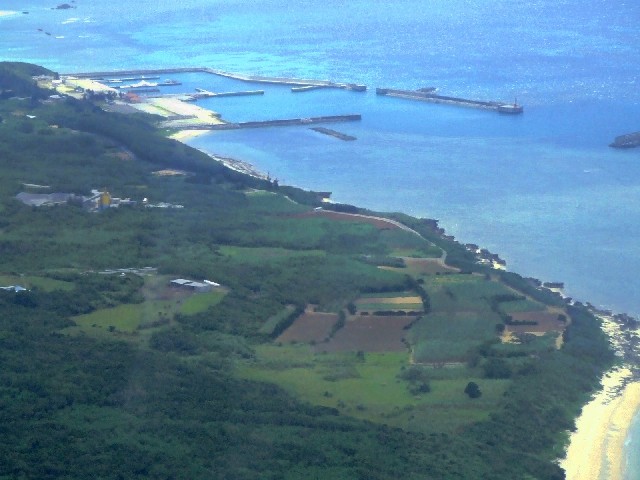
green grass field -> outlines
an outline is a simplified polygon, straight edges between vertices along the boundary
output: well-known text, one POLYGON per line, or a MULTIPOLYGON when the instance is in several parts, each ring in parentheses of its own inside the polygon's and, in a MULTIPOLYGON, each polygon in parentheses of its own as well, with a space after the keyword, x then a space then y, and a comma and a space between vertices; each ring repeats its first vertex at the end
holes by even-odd
POLYGON ((514 301, 504 302, 499 303, 499 310, 507 314, 512 313, 520 312, 541 311, 546 310, 546 306, 538 302, 532 300, 526 299, 514 301))
POLYGON ((442 254, 442 250, 426 240, 418 236, 413 233, 398 229, 386 230, 380 232, 380 239, 391 248, 390 255, 395 256, 433 258, 439 258, 442 254))
POLYGON ((213 306, 217 305, 225 296, 225 292, 221 291, 213 291, 211 292, 194 294, 184 299, 180 307, 179 312, 186 315, 191 315, 202 312, 213 306))
POLYGON ((486 418, 496 407, 509 383, 508 381, 479 379, 476 372, 464 366, 449 368, 427 369, 432 392, 417 395, 411 394, 408 382, 398 377, 408 365, 408 355, 404 353, 365 353, 363 358, 353 354, 313 354, 308 346, 299 344, 282 346, 264 345, 256 347, 256 359, 239 365, 235 372, 242 378, 275 383, 304 401, 337 409, 346 414, 362 419, 423 432, 452 432, 464 425, 486 418), (463 391, 469 381, 477 381, 483 394, 481 398, 472 401, 463 391))
POLYGON ((295 310, 295 306, 287 306, 278 313, 270 317, 259 330, 259 333, 270 335, 273 333, 278 324, 282 321, 288 316, 295 310))
POLYGON ((224 255, 232 258, 237 261, 245 263, 261 263, 265 261, 276 259, 285 259, 297 257, 316 256, 323 256, 327 254, 323 251, 319 250, 294 250, 282 248, 258 247, 253 248, 249 247, 227 246, 221 246, 219 252, 224 255))
POLYGON ((468 358, 471 352, 483 342, 497 338, 495 326, 502 321, 499 316, 492 312, 485 312, 479 313, 471 312, 445 313, 441 312, 427 315, 414 324, 408 335, 409 341, 413 348, 415 361, 422 363, 464 361, 468 358))
POLYGON ((84 331, 88 333, 93 329, 108 329, 112 327, 119 331, 131 333, 142 323, 156 318, 158 312, 160 312, 172 304, 169 302, 145 302, 142 304, 133 304, 121 305, 111 308, 98 310, 89 314, 76 316, 71 319, 84 331))
POLYGON ((19 285, 29 289, 33 288, 37 288, 47 292, 58 290, 71 291, 74 287, 73 283, 40 276, 26 275, 0 275, 0 286, 19 285))
POLYGON ((495 281, 486 279, 482 276, 474 275, 453 274, 428 277, 424 278, 424 287, 430 296, 432 311, 490 311, 490 297, 497 295, 513 294, 513 292, 503 285, 495 281))
POLYGON ((189 315, 202 312, 220 302, 226 293, 219 291, 205 293, 195 294, 182 299, 160 300, 147 300, 139 304, 125 304, 110 308, 97 310, 89 314, 81 315, 71 318, 77 325, 68 329, 68 333, 81 332, 100 335, 104 332, 117 333, 133 333, 137 331, 153 329, 150 324, 160 321, 164 324, 169 323, 176 312, 189 315))

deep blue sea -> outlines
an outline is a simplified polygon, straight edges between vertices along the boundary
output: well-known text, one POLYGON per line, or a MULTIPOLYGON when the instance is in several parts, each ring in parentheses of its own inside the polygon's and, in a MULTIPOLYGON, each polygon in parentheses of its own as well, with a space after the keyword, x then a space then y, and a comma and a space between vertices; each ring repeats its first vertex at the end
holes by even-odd
MULTIPOLYGON (((71 10, 53 10, 57 2, 4 0, 1 10, 29 11, 0 18, 0 59, 30 61, 61 72, 183 66, 207 66, 228 71, 363 83, 371 87, 367 93, 325 90, 294 94, 286 87, 265 87, 265 96, 210 99, 200 104, 233 121, 354 113, 363 114, 362 122, 332 126, 359 139, 348 143, 299 127, 210 133, 191 142, 201 149, 245 160, 284 183, 333 192, 333 199, 379 210, 394 210, 439 219, 443 227, 462 241, 477 243, 503 256, 512 270, 544 280, 566 282, 566 294, 595 305, 640 316, 640 149, 619 151, 607 147, 616 135, 640 130, 640 3, 628 0, 412 0, 389 2, 374 0, 262 0, 185 0, 178 2, 139 1, 134 4, 77 0, 71 10), (523 116, 517 116, 375 96, 375 87, 418 88, 432 85, 445 95, 511 102, 516 98, 526 108, 523 116)), ((219 91, 251 89, 258 87, 207 75, 181 75, 183 92, 198 86, 219 91)))

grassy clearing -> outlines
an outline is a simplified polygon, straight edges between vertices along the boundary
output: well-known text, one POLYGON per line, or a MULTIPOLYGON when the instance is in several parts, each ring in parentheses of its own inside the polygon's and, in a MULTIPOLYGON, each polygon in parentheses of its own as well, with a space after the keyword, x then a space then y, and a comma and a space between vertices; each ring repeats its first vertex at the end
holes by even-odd
POLYGON ((546 306, 538 302, 532 300, 526 299, 521 300, 504 302, 500 302, 499 309, 503 312, 509 314, 509 313, 524 312, 538 311, 542 311, 546 310, 546 306))
POLYGON ((211 292, 194 294, 183 300, 179 310, 182 314, 191 315, 202 312, 213 306, 217 305, 225 297, 225 292, 221 291, 215 291, 211 292))
POLYGON ((454 432, 472 423, 488 419, 490 414, 496 409, 510 383, 510 380, 490 380, 471 377, 448 380, 439 380, 430 382, 432 389, 430 393, 423 396, 423 401, 411 409, 397 409, 388 421, 394 425, 411 431, 434 432, 454 432), (482 393, 482 397, 475 399, 470 399, 463 391, 470 380, 478 384, 482 393))
POLYGON ((403 366, 407 364, 408 358, 406 353, 365 354, 364 360, 360 359, 353 353, 313 354, 308 347, 297 345, 278 347, 258 347, 256 351, 258 359, 256 363, 239 366, 237 372, 241 377, 251 379, 276 383, 304 401, 335 408, 360 418, 379 421, 382 413, 390 413, 396 405, 405 406, 414 404, 415 400, 397 376, 403 366))
POLYGON ((296 203, 288 199, 287 197, 263 190, 254 190, 246 193, 246 198, 248 201, 248 209, 257 212, 264 212, 269 214, 286 213, 298 213, 308 211, 309 207, 296 203))
POLYGON ((438 274, 446 274, 457 273, 459 270, 455 268, 444 265, 439 258, 414 258, 403 256, 402 258, 406 267, 402 269, 391 267, 382 267, 392 270, 401 271, 401 273, 409 274, 417 278, 422 278, 438 274))
POLYGON ((380 232, 380 239, 391 248, 391 256, 397 256, 435 258, 442 256, 442 250, 426 240, 411 232, 399 229, 393 229, 391 230, 384 230, 380 232))
POLYGON ((294 250, 282 248, 258 247, 254 248, 248 247, 226 246, 221 246, 219 252, 224 255, 232 258, 237 261, 249 263, 260 263, 267 260, 291 258, 295 257, 322 256, 326 255, 326 252, 319 250, 294 250))
POLYGON ((235 371, 242 378, 275 383, 302 400, 315 404, 335 408, 345 414, 375 422, 422 432, 453 432, 461 427, 486 418, 496 407, 510 381, 478 379, 474 372, 464 367, 433 369, 428 375, 432 389, 430 393, 415 395, 410 392, 406 381, 397 377, 408 365, 407 353, 366 353, 360 356, 354 353, 313 354, 308 346, 299 344, 282 346, 264 345, 256 348, 256 361, 241 363, 235 371), (480 399, 470 400, 463 390, 469 381, 477 381, 483 394, 480 399))
POLYGON ((226 293, 222 290, 204 293, 193 293, 186 291, 176 291, 167 286, 169 277, 165 276, 147 276, 142 291, 145 301, 138 304, 125 304, 110 308, 97 310, 89 314, 81 315, 72 318, 77 325, 66 330, 69 334, 82 333, 100 336, 106 332, 112 334, 147 332, 170 323, 176 313, 191 315, 205 311, 209 308, 216 305, 222 300, 226 293))
POLYGON ((291 314, 295 310, 295 306, 289 305, 282 310, 276 314, 270 317, 259 330, 259 333, 270 335, 273 333, 278 324, 291 314))
POLYGON ((19 285, 29 289, 33 288, 37 288, 48 292, 58 290, 71 291, 74 287, 73 283, 39 276, 25 275, 0 275, 0 286, 19 285))
POLYGON ((147 301, 141 304, 129 304, 121 305, 111 308, 98 310, 89 314, 76 316, 71 319, 86 333, 90 333, 96 329, 108 330, 112 327, 119 331, 132 333, 143 323, 155 321, 174 306, 174 302, 168 301, 147 301))

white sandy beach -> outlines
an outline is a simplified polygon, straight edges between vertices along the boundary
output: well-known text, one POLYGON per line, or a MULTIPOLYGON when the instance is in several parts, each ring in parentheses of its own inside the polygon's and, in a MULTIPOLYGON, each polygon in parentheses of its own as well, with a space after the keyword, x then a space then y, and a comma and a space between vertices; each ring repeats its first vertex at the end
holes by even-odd
POLYGON ((198 130, 192 129, 194 130, 180 130, 170 136, 172 139, 183 142, 183 143, 192 138, 195 138, 208 132, 205 130, 198 130))
POLYGON ((583 409, 581 415, 576 422, 576 431, 570 435, 570 442, 565 459, 560 461, 560 466, 565 469, 567 480, 623 480, 624 452, 624 444, 635 414, 640 408, 640 382, 627 383, 631 377, 631 371, 626 368, 619 368, 606 374, 602 380, 603 389, 583 409))

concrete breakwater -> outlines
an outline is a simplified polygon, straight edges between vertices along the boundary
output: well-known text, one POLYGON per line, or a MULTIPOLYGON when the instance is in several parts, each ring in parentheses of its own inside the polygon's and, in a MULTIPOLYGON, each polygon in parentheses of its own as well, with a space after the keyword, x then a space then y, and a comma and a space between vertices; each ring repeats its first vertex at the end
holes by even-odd
POLYGON ((356 137, 339 132, 335 130, 323 127, 313 127, 310 129, 320 133, 337 138, 344 141, 353 141, 357 139, 356 137))
POLYGON ((272 77, 234 73, 206 67, 185 67, 183 68, 147 69, 138 69, 114 71, 104 71, 65 73, 60 75, 81 78, 101 79, 104 77, 135 76, 143 76, 169 74, 184 73, 206 73, 225 77, 247 82, 287 85, 300 87, 309 86, 314 86, 328 88, 336 88, 357 91, 366 91, 367 87, 365 85, 350 83, 340 83, 327 80, 301 79, 282 77, 272 77))
POLYGON ((264 90, 239 91, 233 92, 213 92, 200 88, 195 88, 198 93, 189 95, 194 98, 192 99, 207 98, 223 97, 238 96, 243 96, 264 95, 264 90))
POLYGON ((172 129, 215 130, 230 130, 252 128, 260 128, 280 126, 314 125, 312 124, 357 121, 361 120, 361 114, 351 114, 349 115, 341 115, 287 119, 282 119, 259 121, 253 121, 233 123, 210 124, 199 122, 190 123, 186 122, 175 123, 170 121, 162 122, 159 126, 162 128, 172 129))
POLYGON ((376 95, 388 96, 435 103, 439 103, 473 108, 477 108, 491 110, 501 113, 514 114, 519 114, 523 112, 523 107, 517 103, 509 104, 503 102, 474 100, 457 97, 439 95, 434 92, 436 88, 426 88, 418 90, 403 90, 387 88, 376 88, 376 95))
POLYGON ((246 75, 226 72, 214 69, 206 68, 202 70, 209 73, 234 79, 249 82, 288 85, 296 87, 313 87, 336 88, 357 91, 366 91, 367 87, 364 85, 349 83, 339 83, 327 80, 301 79, 282 77, 272 77, 252 75, 246 75))

